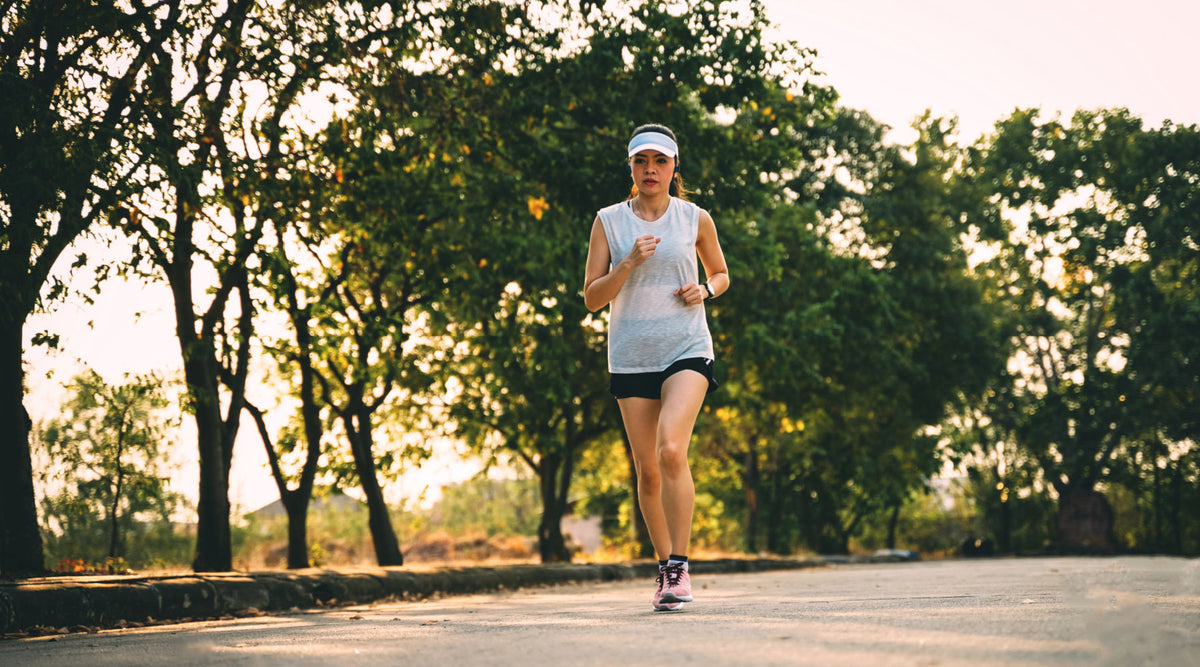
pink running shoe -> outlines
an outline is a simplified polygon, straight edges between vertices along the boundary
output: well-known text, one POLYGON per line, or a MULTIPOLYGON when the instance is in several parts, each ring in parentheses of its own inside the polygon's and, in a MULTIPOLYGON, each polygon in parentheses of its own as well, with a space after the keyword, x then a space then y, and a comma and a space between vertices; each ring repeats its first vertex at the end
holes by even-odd
POLYGON ((661 601, 664 585, 664 572, 661 567, 656 578, 656 591, 652 599, 652 606, 655 612, 664 611, 677 611, 682 609, 682 603, 677 602, 673 603, 664 603, 661 601))
POLYGON ((663 586, 659 602, 663 604, 689 602, 693 601, 690 584, 690 576, 685 563, 674 563, 667 566, 662 570, 663 586))

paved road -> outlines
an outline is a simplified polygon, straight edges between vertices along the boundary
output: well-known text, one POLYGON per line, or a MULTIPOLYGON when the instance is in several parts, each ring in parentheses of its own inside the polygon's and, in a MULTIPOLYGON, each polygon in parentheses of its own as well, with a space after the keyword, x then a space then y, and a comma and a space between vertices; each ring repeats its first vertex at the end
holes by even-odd
POLYGON ((325 664, 488 665, 771 664, 866 665, 1200 665, 1200 560, 1161 558, 1056 558, 961 561, 843 566, 796 571, 702 576, 694 580, 696 600, 681 613, 652 613, 648 604, 651 582, 586 584, 419 602, 371 605, 82 635, 0 642, 0 665, 325 664))

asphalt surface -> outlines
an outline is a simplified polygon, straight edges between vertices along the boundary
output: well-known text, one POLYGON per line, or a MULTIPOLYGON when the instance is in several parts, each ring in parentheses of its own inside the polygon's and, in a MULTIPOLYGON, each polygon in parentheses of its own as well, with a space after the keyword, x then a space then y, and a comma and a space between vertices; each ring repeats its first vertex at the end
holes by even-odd
POLYGON ((0 665, 121 664, 298 665, 402 663, 416 665, 671 664, 966 665, 1200 665, 1200 560, 1151 557, 954 560, 912 563, 844 565, 739 574, 696 574, 693 579, 696 600, 677 613, 650 612, 650 579, 569 584, 486 594, 437 597, 417 602, 391 602, 265 614, 247 618, 0 642, 0 665))
MULTIPOLYGON (((657 566, 652 560, 631 563, 529 564, 459 567, 389 567, 210 573, 168 576, 56 576, 0 583, 0 638, 9 639, 198 620, 253 616, 266 611, 279 611, 393 599, 419 599, 433 595, 468 594, 588 581, 617 581, 653 577, 657 566)), ((847 562, 847 558, 814 557, 798 559, 761 558, 708 560, 693 563, 693 571, 702 574, 819 567, 834 562, 847 562)), ((893 562, 915 554, 905 552, 849 557, 850 562, 893 562)))

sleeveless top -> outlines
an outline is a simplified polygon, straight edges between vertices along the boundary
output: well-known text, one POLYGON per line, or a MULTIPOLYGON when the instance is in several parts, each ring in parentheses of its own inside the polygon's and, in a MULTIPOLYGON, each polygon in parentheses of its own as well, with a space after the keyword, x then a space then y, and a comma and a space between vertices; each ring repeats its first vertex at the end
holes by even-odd
POLYGON ((698 357, 712 360, 714 356, 711 336, 707 325, 704 303, 690 306, 672 293, 688 282, 698 282, 696 242, 701 209, 694 204, 672 197, 665 213, 655 222, 644 221, 633 213, 631 200, 606 207, 598 212, 606 237, 611 257, 610 269, 628 255, 638 237, 651 234, 661 239, 654 254, 632 271, 611 304, 608 340, 608 360, 610 373, 640 373, 661 371, 680 359, 698 357))

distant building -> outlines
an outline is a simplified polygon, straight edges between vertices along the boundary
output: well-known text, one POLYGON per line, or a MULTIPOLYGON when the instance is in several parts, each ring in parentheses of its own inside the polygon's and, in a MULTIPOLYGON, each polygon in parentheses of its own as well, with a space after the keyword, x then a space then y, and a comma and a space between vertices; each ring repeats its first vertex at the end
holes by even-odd
POLYGON ((569 514, 563 517, 560 524, 563 534, 581 546, 583 553, 590 554, 594 553, 602 546, 601 516, 586 516, 582 517, 569 514))
MULTIPOLYGON (((312 499, 309 504, 309 512, 338 511, 344 512, 349 511, 366 510, 366 503, 360 500, 347 495, 339 491, 335 491, 329 494, 312 499)), ((244 515, 248 519, 268 519, 286 516, 286 510, 281 500, 278 499, 244 515)))

